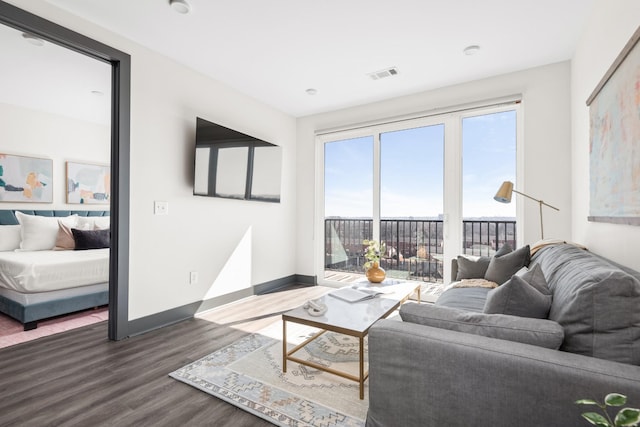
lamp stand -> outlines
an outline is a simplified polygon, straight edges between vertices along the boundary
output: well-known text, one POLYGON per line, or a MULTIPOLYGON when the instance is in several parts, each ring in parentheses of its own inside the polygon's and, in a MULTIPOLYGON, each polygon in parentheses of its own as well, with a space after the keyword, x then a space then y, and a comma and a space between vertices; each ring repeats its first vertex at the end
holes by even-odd
POLYGON ((514 189, 512 191, 525 197, 535 201, 539 204, 540 227, 541 229, 541 239, 544 239, 543 222, 543 217, 542 206, 544 205, 556 210, 557 211, 559 211, 559 209, 541 200, 537 199, 518 191, 514 189))

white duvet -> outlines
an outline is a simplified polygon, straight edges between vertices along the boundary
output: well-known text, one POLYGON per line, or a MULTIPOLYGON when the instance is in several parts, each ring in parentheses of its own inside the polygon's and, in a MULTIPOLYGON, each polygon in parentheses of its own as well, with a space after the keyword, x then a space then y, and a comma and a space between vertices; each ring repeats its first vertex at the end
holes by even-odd
POLYGON ((0 286, 20 292, 29 293, 52 291, 99 283, 107 282, 109 277, 109 248, 105 249, 57 251, 0 252, 0 286))

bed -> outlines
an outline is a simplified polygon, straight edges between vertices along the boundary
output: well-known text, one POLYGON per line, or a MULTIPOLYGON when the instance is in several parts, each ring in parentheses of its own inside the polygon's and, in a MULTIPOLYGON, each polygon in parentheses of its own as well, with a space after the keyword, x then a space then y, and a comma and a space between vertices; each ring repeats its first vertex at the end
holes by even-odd
MULTIPOLYGON (((100 221, 107 224, 104 233, 108 234, 108 211, 34 210, 0 210, 0 226, 3 233, 0 251, 0 311, 22 323, 25 330, 35 329, 39 320, 108 304, 109 284, 109 249, 102 246, 98 249, 78 250, 48 250, 12 249, 7 232, 22 231, 22 244, 27 243, 26 231, 40 231, 36 228, 26 228, 25 221, 20 225, 17 215, 26 218, 20 213, 41 217, 38 221, 57 224, 58 219, 78 217, 85 224, 93 224, 88 221, 100 221), (94 217, 107 217, 99 219, 94 217)), ((33 217, 27 217, 31 222, 33 217)))

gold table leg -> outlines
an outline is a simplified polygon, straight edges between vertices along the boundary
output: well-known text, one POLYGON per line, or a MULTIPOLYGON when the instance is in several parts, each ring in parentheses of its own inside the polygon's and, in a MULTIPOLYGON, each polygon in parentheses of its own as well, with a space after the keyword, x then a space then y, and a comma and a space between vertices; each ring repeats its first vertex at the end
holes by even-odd
POLYGON ((282 351, 283 361, 283 372, 286 373, 287 369, 287 354, 286 333, 286 322, 283 318, 282 324, 283 322, 283 347, 282 351))

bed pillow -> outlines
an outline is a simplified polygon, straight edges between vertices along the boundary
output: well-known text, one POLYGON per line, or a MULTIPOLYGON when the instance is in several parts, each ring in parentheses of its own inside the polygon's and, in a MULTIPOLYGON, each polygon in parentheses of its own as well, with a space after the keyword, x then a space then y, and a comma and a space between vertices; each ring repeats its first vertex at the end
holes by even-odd
MULTIPOLYGON (((71 250, 75 249, 75 243, 73 235, 70 226, 66 225, 63 220, 58 220, 58 224, 59 228, 55 244, 54 250, 71 250)), ((93 224, 84 222, 82 225, 79 220, 74 228, 84 230, 93 230, 93 224)), ((79 216, 78 220, 81 218, 79 216)))
POLYGON ((498 257, 494 256, 491 260, 484 277, 486 279, 501 284, 505 283, 508 280, 521 269, 528 266, 531 258, 529 244, 521 248, 498 257))
POLYGON ((21 238, 21 225, 2 225, 0 228, 0 251, 13 251, 20 248, 21 238))
POLYGON ((75 244, 75 250, 82 250, 95 249, 108 248, 110 244, 110 229, 100 230, 80 230, 73 228, 71 230, 75 244))
POLYGON ((86 217, 79 217, 76 229, 87 230, 101 230, 110 228, 110 216, 88 216, 86 217))
POLYGON ((63 221, 66 226, 74 227, 78 217, 74 215, 62 218, 56 217, 48 217, 25 214, 21 212, 15 212, 16 217, 21 226, 21 239, 20 248, 16 251, 52 250, 55 246, 59 228, 58 221, 63 221))

